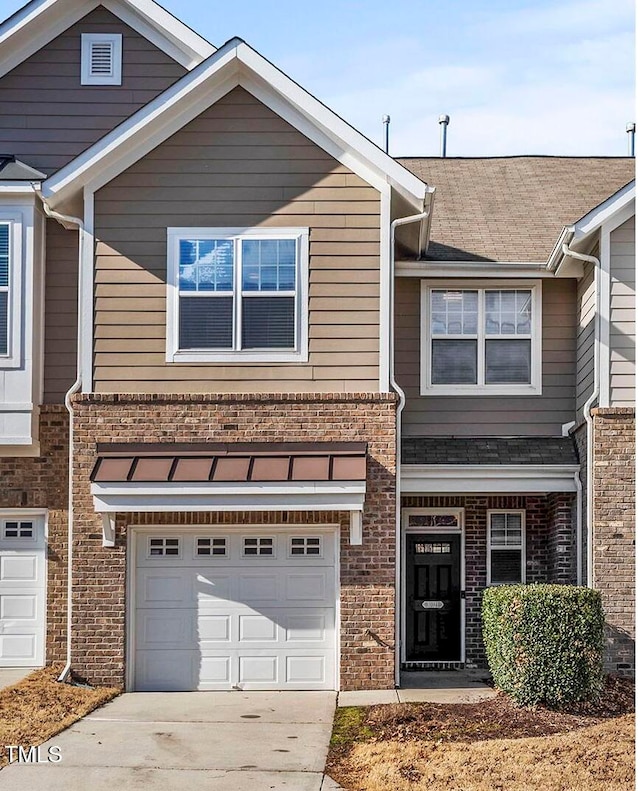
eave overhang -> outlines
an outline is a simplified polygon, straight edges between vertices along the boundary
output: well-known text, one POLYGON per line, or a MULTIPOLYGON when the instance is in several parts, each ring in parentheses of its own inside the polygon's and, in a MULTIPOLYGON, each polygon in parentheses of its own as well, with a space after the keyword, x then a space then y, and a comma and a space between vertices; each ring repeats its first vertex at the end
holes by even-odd
POLYGON ((382 191, 390 187, 404 197, 416 211, 423 211, 429 200, 428 186, 312 96, 243 41, 236 38, 228 42, 210 57, 44 182, 42 190, 44 198, 54 208, 87 189, 94 192, 180 129, 237 86, 242 87, 366 181, 382 191))

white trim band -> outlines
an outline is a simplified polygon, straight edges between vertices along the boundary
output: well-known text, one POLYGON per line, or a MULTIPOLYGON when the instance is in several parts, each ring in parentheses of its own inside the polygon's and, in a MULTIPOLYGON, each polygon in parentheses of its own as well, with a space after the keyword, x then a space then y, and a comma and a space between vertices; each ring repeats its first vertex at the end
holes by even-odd
POLYGON ((424 465, 404 464, 401 468, 402 494, 486 493, 521 493, 576 492, 575 474, 580 469, 578 465, 424 465))

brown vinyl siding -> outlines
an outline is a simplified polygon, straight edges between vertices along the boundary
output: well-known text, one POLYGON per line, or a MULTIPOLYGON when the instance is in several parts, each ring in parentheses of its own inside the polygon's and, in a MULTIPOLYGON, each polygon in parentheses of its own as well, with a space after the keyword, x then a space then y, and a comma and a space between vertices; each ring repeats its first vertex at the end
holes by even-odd
POLYGON ((610 338, 610 406, 633 406, 635 402, 635 264, 635 216, 621 225, 611 233, 610 242, 611 277, 610 338))
POLYGON ((379 256, 380 194, 241 88, 237 88, 95 194, 96 253, 94 391, 99 392, 284 392, 377 391, 379 387, 379 256), (178 364, 165 362, 167 226, 250 227, 310 227, 309 364, 178 364))
POLYGON ((76 379, 77 318, 78 238, 77 231, 67 230, 54 220, 47 220, 46 227, 45 316, 44 393, 44 404, 62 403, 66 392, 76 379))
POLYGON ((100 6, 0 79, 0 152, 14 155, 47 174, 54 172, 91 145, 186 73, 185 69, 153 44, 121 21, 104 7, 100 6), (81 86, 80 81, 81 33, 121 33, 123 37, 122 86, 81 86))
MULTIPOLYGON (((576 402, 577 420, 582 419, 583 406, 593 391, 594 379, 594 337, 595 303, 594 268, 593 264, 585 264, 583 277, 578 281, 577 290, 577 337, 576 341, 577 353, 576 378, 576 402)), ((599 254, 596 250, 594 254, 597 258, 599 254)))
POLYGON ((403 416, 403 435, 410 436, 560 436, 562 424, 573 420, 575 409, 575 345, 576 341, 575 314, 575 282, 570 279, 543 279, 542 330, 542 373, 543 391, 541 396, 476 396, 420 396, 420 278, 396 278, 396 378, 408 397, 403 416))

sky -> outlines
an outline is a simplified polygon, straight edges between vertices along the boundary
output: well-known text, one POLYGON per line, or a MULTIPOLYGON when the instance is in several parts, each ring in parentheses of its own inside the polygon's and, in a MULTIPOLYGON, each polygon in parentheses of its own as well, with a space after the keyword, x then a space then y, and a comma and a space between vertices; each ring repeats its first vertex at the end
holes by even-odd
MULTIPOLYGON (((635 119, 634 0, 352 0, 321 0, 317 4, 295 0, 247 0, 232 3, 227 0, 163 0, 163 5, 217 46, 238 35, 376 143, 382 144, 382 115, 391 115, 390 153, 395 156, 434 156, 439 154, 439 114, 449 113, 448 150, 449 156, 488 156, 522 154, 625 155, 627 151, 626 123, 635 119)), ((24 4, 25 0, 0 0, 0 17, 4 18, 24 4)))

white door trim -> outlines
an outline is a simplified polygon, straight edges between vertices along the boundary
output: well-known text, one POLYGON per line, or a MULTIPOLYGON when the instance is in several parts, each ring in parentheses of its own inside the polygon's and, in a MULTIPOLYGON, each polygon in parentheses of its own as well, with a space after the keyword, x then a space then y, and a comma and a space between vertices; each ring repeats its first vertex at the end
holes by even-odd
POLYGON ((330 533, 334 535, 335 565, 335 690, 339 692, 341 676, 340 669, 341 622, 340 599, 340 576, 341 570, 340 547, 341 525, 332 523, 319 524, 301 523, 293 523, 286 525, 250 524, 234 524, 222 525, 218 524, 160 525, 127 525, 126 549, 125 658, 125 692, 135 691, 135 638, 136 582, 135 578, 136 560, 136 537, 140 534, 164 534, 180 531, 197 531, 201 530, 213 535, 227 535, 231 532, 260 532, 266 534, 285 533, 297 530, 330 533))
MULTIPOLYGON (((464 507, 444 508, 427 508, 411 507, 402 509, 401 558, 401 580, 400 603, 401 631, 401 663, 406 663, 406 603, 405 599, 407 587, 406 572, 406 535, 411 534, 448 534, 461 536, 460 559, 460 573, 461 591, 465 596, 461 596, 460 615, 461 641, 460 640, 461 651, 460 662, 466 662, 466 593, 465 522, 465 511, 464 507), (413 514, 432 515, 456 514, 458 519, 459 527, 408 527, 408 517, 413 514)), ((425 661, 419 664, 431 664, 436 665, 442 663, 425 661)))

